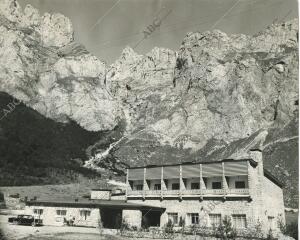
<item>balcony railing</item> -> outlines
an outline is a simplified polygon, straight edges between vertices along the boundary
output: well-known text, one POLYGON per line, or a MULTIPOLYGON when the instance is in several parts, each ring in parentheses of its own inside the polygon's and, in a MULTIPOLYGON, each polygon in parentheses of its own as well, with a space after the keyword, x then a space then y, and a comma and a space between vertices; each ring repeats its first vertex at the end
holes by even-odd
POLYGON ((226 190, 222 189, 208 189, 204 190, 205 192, 205 194, 210 195, 224 195, 226 194, 226 190))
POLYGON ((140 190, 127 190, 127 196, 137 197, 148 196, 159 197, 163 196, 164 197, 188 196, 233 196, 235 195, 239 196, 241 195, 245 196, 249 195, 249 189, 247 188, 245 189, 205 189, 199 190, 201 189, 185 190, 144 190, 146 191, 140 190))
POLYGON ((244 195, 249 195, 249 189, 247 188, 243 189, 227 189, 227 194, 231 194, 244 195))
POLYGON ((159 190, 147 190, 149 191, 145 191, 144 194, 147 195, 160 195, 161 193, 161 191, 159 190))

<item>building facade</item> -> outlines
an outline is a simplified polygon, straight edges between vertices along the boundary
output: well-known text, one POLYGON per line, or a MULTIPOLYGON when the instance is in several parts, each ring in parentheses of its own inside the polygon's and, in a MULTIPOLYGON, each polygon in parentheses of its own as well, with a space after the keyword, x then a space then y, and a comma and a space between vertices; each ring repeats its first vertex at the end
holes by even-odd
POLYGON ((209 227, 218 226, 225 217, 229 217, 236 229, 255 228, 259 224, 265 234, 271 230, 275 232, 279 231, 278 221, 285 223, 285 217, 282 187, 281 183, 263 167, 262 154, 260 150, 252 150, 248 159, 227 159, 216 162, 188 163, 127 168, 126 187, 124 196, 120 191, 116 194, 107 189, 93 189, 89 199, 57 200, 41 200, 35 199, 26 202, 25 212, 43 220, 43 225, 54 225, 59 226, 68 224, 76 226, 85 226, 96 227, 100 224, 105 228, 119 228, 124 219, 128 224, 137 228, 146 227, 164 227, 170 220, 175 226, 179 226, 184 222, 185 226, 193 226, 209 227))
MULTIPOLYGON (((184 221, 186 226, 193 225, 208 227, 215 225, 219 225, 225 216, 230 217, 233 225, 236 229, 251 228, 255 228, 256 225, 261 224, 263 231, 267 233, 270 229, 275 232, 279 230, 278 221, 285 222, 284 208, 282 187, 281 183, 263 168, 262 153, 258 150, 252 150, 250 154, 251 158, 235 160, 231 159, 223 160, 218 162, 184 163, 180 164, 129 168, 127 171, 127 176, 126 180, 127 184, 126 196, 127 202, 144 204, 154 206, 165 209, 162 213, 155 212, 150 212, 144 217, 142 211, 139 216, 138 212, 133 213, 135 226, 140 227, 146 219, 147 225, 163 227, 168 221, 172 221, 175 226, 184 221)), ((127 221, 131 222, 129 212, 127 221)))

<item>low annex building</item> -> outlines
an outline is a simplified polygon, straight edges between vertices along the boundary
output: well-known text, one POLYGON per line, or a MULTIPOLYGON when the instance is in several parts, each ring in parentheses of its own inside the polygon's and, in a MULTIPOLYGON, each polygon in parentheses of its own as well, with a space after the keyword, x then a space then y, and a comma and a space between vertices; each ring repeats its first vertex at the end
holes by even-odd
POLYGON ((90 199, 52 201, 54 200, 32 200, 26 202, 26 214, 33 214, 37 217, 43 219, 44 225, 61 225, 68 224, 78 226, 88 226, 97 227, 101 221, 103 227, 110 228, 118 228, 124 219, 128 224, 137 228, 144 227, 163 227, 170 221, 177 227, 183 222, 188 226, 198 226, 209 227, 219 225, 226 216, 230 217, 234 227, 238 229, 253 228, 259 223, 266 234, 270 229, 275 232, 279 230, 278 221, 285 223, 285 217, 282 184, 263 167, 262 152, 258 150, 252 150, 248 159, 227 159, 215 162, 186 163, 167 165, 135 167, 127 168, 125 195, 121 193, 113 195, 109 189, 96 189, 92 190, 90 199))
POLYGON ((43 225, 63 226, 65 225, 93 227, 97 227, 100 225, 105 228, 119 228, 122 221, 122 217, 129 213, 132 215, 137 212, 150 211, 161 211, 165 210, 159 207, 147 206, 145 204, 133 203, 129 203, 124 200, 112 200, 114 199, 118 199, 123 196, 124 199, 124 193, 111 195, 111 190, 105 189, 92 189, 90 199, 74 199, 66 198, 58 200, 48 199, 33 199, 26 202, 25 214, 33 215, 35 218, 42 219, 43 225))

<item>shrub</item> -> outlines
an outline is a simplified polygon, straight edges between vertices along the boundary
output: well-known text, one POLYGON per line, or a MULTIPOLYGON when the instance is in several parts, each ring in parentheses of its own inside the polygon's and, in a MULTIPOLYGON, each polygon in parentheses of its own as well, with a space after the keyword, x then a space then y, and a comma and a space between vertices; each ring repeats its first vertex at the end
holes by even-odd
POLYGON ((192 225, 190 228, 190 232, 194 235, 198 232, 198 228, 200 228, 196 225, 192 225))
POLYGON ((164 228, 164 232, 167 233, 173 233, 174 231, 174 225, 170 219, 169 220, 165 226, 164 228))
POLYGON ((179 225, 180 227, 184 227, 185 225, 185 220, 181 217, 180 216, 179 225))
POLYGON ((102 235, 103 229, 103 224, 100 218, 98 221, 98 226, 100 235, 102 235))
POLYGON ((131 229, 133 231, 138 231, 138 227, 136 226, 132 226, 131 229))
POLYGON ((263 239, 264 235, 264 234, 262 230, 262 223, 258 220, 256 224, 255 223, 254 228, 250 228, 246 229, 243 230, 238 232, 238 235, 241 236, 249 238, 262 239, 263 239))
POLYGON ((126 230, 130 230, 130 227, 127 221, 125 221, 127 220, 123 218, 120 226, 120 231, 122 232, 126 230))
POLYGON ((270 240, 274 240, 275 239, 273 235, 273 233, 271 229, 269 229, 269 231, 267 235, 267 238, 265 239, 270 240))
POLYGON ((185 219, 184 219, 181 217, 180 216, 179 225, 181 227, 181 231, 184 232, 185 226, 185 219))
POLYGON ((214 232, 213 228, 207 227, 196 225, 195 225, 189 230, 189 234, 196 234, 200 236, 214 236, 215 230, 214 232))
POLYGON ((215 230, 214 233, 215 236, 225 240, 230 239, 235 239, 237 237, 237 233, 235 227, 234 229, 231 222, 231 218, 227 216, 226 215, 222 222, 218 227, 213 230, 215 230))
POLYGON ((2 233, 0 228, 0 240, 4 240, 5 239, 3 234, 2 233))

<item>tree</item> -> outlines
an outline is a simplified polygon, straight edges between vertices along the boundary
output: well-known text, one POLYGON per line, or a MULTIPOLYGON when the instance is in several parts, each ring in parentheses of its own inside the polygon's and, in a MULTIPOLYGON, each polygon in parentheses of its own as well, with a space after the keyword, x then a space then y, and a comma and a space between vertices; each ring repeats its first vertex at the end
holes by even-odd
POLYGON ((237 233, 235 228, 232 225, 231 218, 229 216, 225 216, 225 217, 222 221, 222 222, 215 230, 215 236, 221 238, 223 240, 231 239, 235 239, 237 237, 237 233))

